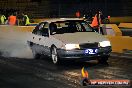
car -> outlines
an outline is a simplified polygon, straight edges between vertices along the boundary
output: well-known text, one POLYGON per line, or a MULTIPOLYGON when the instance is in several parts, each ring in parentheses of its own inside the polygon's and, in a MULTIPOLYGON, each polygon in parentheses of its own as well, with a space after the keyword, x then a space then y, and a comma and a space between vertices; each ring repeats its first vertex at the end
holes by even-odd
POLYGON ((40 22, 35 28, 32 33, 32 35, 30 39, 29 38, 28 43, 32 51, 34 58, 38 59, 42 55, 46 56, 51 57, 53 63, 56 64, 60 63, 60 61, 71 60, 86 61, 93 60, 97 60, 101 63, 103 62, 107 62, 108 59, 112 50, 111 47, 110 41, 105 37, 102 35, 98 33, 93 29, 91 27, 87 22, 82 19, 78 18, 60 18, 56 19, 51 19, 40 22))

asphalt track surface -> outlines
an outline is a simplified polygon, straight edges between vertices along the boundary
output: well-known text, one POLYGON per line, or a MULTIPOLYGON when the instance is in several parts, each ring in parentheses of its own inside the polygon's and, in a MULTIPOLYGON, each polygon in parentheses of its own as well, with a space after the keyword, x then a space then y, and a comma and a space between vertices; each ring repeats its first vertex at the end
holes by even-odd
MULTIPOLYGON (((121 58, 120 56, 110 57, 107 64, 100 64, 99 65, 97 61, 83 62, 75 62, 71 61, 65 62, 58 66, 52 64, 51 60, 49 60, 49 58, 40 57, 42 58, 38 60, 33 59, 32 57, 32 53, 26 42, 28 37, 30 37, 30 33, 21 32, 12 30, 13 29, 7 30, 0 29, 0 88, 80 88, 84 87, 81 84, 82 79, 81 72, 82 67, 86 68, 89 74, 89 78, 92 79, 127 79, 132 80, 132 59, 130 58, 121 58)), ((114 86, 114 87, 103 87, 105 88, 132 88, 132 87, 118 87, 114 86)), ((90 87, 91 88, 104 88, 102 87, 90 87)), ((89 88, 89 87, 85 87, 85 88, 89 88)))

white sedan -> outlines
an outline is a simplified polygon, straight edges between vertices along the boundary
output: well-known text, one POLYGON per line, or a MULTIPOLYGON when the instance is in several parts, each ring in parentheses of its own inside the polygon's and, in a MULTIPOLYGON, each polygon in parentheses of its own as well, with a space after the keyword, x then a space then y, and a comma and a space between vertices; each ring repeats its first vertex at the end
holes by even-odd
POLYGON ((38 59, 41 55, 45 55, 51 57, 54 64, 58 64, 61 60, 81 60, 86 61, 96 59, 100 62, 103 63, 107 61, 110 55, 112 48, 111 50, 111 46, 110 41, 100 34, 99 34, 93 30, 87 22, 81 19, 76 19, 64 18, 62 19, 50 19, 42 22, 38 24, 35 28, 32 33, 32 36, 30 40, 28 40, 29 46, 31 47, 33 54, 34 58, 38 59))

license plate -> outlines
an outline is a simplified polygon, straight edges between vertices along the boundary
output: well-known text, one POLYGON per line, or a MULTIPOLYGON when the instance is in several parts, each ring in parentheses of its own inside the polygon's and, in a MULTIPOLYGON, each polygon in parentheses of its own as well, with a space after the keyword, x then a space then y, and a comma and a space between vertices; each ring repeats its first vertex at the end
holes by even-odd
POLYGON ((85 52, 85 54, 96 54, 98 51, 98 49, 86 49, 85 52))

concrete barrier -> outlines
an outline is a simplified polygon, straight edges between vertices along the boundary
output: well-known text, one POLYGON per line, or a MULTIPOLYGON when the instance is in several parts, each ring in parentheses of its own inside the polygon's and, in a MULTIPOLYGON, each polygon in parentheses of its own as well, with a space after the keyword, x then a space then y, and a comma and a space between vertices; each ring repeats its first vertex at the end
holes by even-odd
POLYGON ((116 52, 120 53, 124 52, 122 51, 126 49, 128 50, 132 50, 132 37, 126 36, 105 36, 110 40, 112 47, 112 52, 116 52))
POLYGON ((132 30, 132 23, 120 23, 118 27, 123 28, 131 28, 132 30))
POLYGON ((131 47, 132 41, 132 37, 126 36, 122 36, 122 32, 121 31, 116 24, 103 24, 105 25, 105 29, 103 29, 107 31, 107 35, 106 36, 110 41, 112 45, 112 52, 115 52, 122 53, 124 49, 131 50, 132 50, 132 45, 131 47))
POLYGON ((103 30, 103 31, 105 34, 105 35, 118 36, 122 36, 122 32, 121 31, 116 24, 103 24, 101 25, 103 30))
POLYGON ((110 23, 131 23, 132 21, 132 16, 128 16, 130 17, 110 17, 110 23))
POLYGON ((12 30, 24 32, 32 32, 35 27, 36 26, 14 26, 4 25, 0 25, 0 30, 7 31, 5 30, 10 30, 11 29, 12 30))

